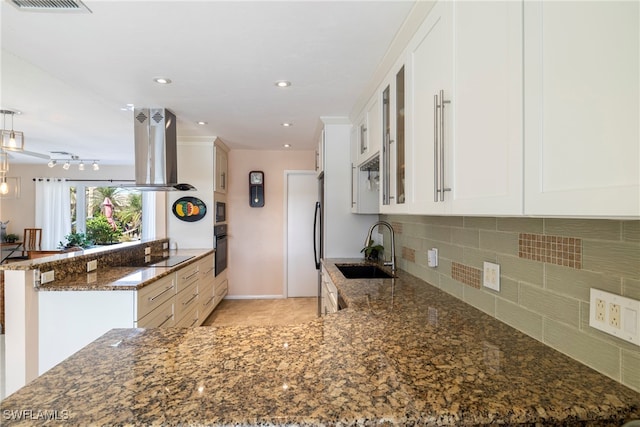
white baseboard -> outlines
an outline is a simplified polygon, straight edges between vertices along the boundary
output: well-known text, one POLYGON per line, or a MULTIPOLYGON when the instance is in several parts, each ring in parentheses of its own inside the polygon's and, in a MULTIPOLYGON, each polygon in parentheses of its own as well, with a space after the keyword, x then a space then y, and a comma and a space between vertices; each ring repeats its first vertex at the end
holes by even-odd
POLYGON ((287 298, 283 295, 228 295, 223 299, 228 299, 232 300, 233 299, 237 300, 250 299, 282 299, 287 298))

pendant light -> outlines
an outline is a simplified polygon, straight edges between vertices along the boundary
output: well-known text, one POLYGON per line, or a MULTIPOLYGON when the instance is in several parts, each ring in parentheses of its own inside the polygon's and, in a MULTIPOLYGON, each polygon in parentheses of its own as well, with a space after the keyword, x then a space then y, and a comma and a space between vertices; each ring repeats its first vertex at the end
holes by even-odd
POLYGON ((23 132, 19 131, 15 131, 13 127, 13 118, 16 113, 15 111, 7 110, 0 110, 0 112, 3 116, 3 127, 1 133, 1 147, 3 150, 16 151, 24 151, 24 136, 23 132), (11 130, 6 129, 6 115, 11 115, 11 130))
POLYGON ((6 173, 2 172, 4 173, 0 174, 0 195, 5 195, 9 193, 9 187, 6 181, 6 173))
POLYGON ((0 173, 5 173, 9 170, 8 155, 9 154, 2 150, 0 150, 0 173))

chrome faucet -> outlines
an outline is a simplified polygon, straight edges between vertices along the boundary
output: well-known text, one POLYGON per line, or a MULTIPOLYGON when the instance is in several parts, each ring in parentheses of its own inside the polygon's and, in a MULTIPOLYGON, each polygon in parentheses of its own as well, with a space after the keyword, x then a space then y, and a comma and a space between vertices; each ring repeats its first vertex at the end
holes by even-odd
POLYGON ((383 266, 391 266, 391 273, 395 278, 396 272, 396 267, 395 244, 395 238, 394 231, 392 227, 388 222, 384 221, 378 221, 371 226, 368 232, 365 242, 365 247, 369 245, 373 231, 375 227, 381 225, 385 226, 389 229, 391 238, 391 261, 383 261, 383 266))

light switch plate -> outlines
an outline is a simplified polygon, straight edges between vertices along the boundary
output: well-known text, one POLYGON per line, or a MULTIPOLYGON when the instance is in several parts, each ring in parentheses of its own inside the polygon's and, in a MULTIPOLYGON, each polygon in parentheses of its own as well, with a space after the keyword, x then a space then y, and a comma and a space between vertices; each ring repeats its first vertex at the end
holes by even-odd
POLYGON ((151 252, 151 248, 149 247, 145 247, 144 251, 145 255, 149 255, 151 252))
POLYGON ((93 260, 88 262, 87 263, 87 272, 90 272, 96 269, 97 269, 97 260, 93 260))
POLYGON ((597 289, 593 288, 590 291, 590 302, 589 325, 592 327, 619 338, 640 346, 640 301, 635 300, 597 289))
POLYGON ((483 262, 483 285, 488 288, 498 292, 500 291, 500 265, 498 264, 487 262, 483 262))

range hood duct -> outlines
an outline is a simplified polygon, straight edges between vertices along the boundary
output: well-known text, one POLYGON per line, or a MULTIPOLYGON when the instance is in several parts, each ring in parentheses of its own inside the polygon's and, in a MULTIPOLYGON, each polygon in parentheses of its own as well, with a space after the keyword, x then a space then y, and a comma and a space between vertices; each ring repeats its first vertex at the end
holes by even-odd
POLYGON ((161 108, 135 108, 134 113, 135 165, 135 187, 142 191, 171 191, 178 190, 182 191, 197 190, 192 185, 183 183, 177 183, 177 144, 176 115, 167 109, 161 108))

